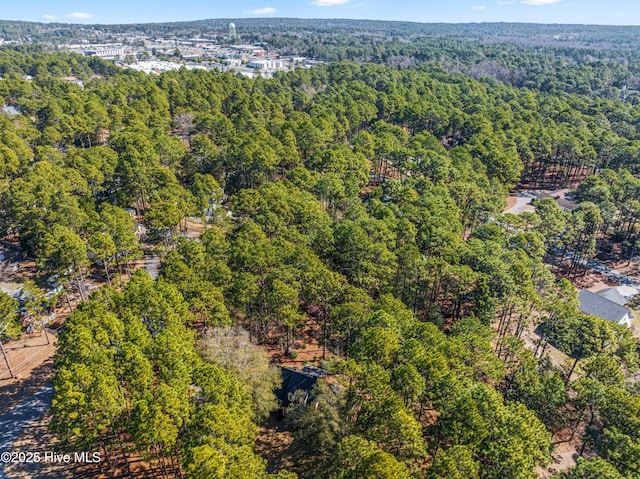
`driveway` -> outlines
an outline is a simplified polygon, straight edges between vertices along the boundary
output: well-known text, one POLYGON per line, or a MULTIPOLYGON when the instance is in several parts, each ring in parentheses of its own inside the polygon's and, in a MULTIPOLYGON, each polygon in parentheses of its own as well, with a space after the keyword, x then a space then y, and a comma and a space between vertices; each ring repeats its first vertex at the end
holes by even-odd
POLYGON ((160 255, 150 255, 145 257, 144 263, 143 267, 152 279, 157 279, 159 275, 160 271, 160 255))
POLYGON ((531 205, 532 201, 536 197, 530 196, 517 196, 515 205, 506 211, 513 214, 519 214, 523 212, 528 211, 532 212, 536 209, 531 205))
MULTIPOLYGON (((640 288, 640 281, 632 277, 625 275, 614 269, 609 268, 605 264, 593 259, 586 260, 582 259, 578 263, 598 273, 608 277, 618 282, 623 285, 640 288)), ((564 257, 572 260, 575 256, 573 252, 569 251, 565 251, 564 257)), ((555 251, 559 256, 562 252, 559 248, 555 251)))

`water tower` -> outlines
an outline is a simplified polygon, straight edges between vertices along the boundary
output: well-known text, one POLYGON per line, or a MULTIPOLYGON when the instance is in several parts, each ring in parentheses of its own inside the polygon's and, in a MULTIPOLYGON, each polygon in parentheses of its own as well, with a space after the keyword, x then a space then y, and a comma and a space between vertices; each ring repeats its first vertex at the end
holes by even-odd
POLYGON ((229 23, 228 30, 229 28, 229 40, 235 40, 236 36, 236 27, 234 23, 229 23))

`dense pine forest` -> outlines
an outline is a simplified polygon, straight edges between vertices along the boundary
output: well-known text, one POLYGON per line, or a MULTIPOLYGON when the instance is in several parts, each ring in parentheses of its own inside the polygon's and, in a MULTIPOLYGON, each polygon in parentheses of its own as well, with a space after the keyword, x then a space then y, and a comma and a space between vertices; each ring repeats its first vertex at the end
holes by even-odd
MULTIPOLYGON (((0 228, 36 261, 40 279, 56 275, 65 288, 54 300, 74 308, 59 336, 50 427, 69 449, 102 452, 101 473, 116 468, 129 474, 131 458, 142 458, 163 477, 215 478, 534 478, 550 463, 560 435, 579 443, 579 462, 559 479, 640 477, 640 389, 637 382, 638 342, 627 328, 579 311, 576 288, 568 281, 581 274, 584 262, 602 251, 630 263, 638 250, 640 229, 640 111, 633 87, 637 51, 617 44, 618 60, 607 60, 609 50, 469 42, 459 39, 398 42, 389 38, 348 46, 358 36, 299 37, 297 45, 284 35, 267 31, 257 36, 293 52, 313 50, 333 63, 253 80, 231 73, 183 70, 148 76, 96 59, 26 47, 0 49, 0 103, 14 107, 16 113, 0 115, 0 228), (285 421, 293 435, 286 469, 274 470, 254 450, 258 426, 272 413, 280 378, 263 349, 268 344, 293 359, 311 334, 323 350, 316 362, 330 372, 332 381, 318 381, 309 400, 295 396, 285 421), (576 209, 564 212, 552 198, 534 201, 535 212, 503 214, 510 191, 522 188, 572 188, 576 209), (162 255, 158 280, 133 266, 145 247, 162 255), (83 279, 100 274, 106 286, 90 294, 83 279), (547 355, 552 346, 570 359, 559 365, 547 355), (535 328, 541 341, 527 345, 522 336, 535 328), (188 230, 187 217, 203 226, 197 236, 188 230), (71 75, 84 80, 84 89, 63 79, 71 75), (465 51, 484 61, 459 61, 465 51)), ((5 340, 21 333, 14 300, 1 294, 5 340)))

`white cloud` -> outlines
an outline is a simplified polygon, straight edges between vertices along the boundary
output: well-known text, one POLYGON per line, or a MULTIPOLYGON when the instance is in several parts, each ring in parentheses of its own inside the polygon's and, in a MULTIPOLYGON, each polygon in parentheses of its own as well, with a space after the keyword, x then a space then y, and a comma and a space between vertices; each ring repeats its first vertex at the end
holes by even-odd
POLYGON ((53 15, 48 14, 44 14, 43 16, 42 14, 42 19, 47 20, 55 20, 57 17, 53 15))
POLYGON ((316 6, 326 7, 340 5, 348 3, 351 0, 315 0, 310 3, 316 6))
POLYGON ((473 8, 471 9, 481 11, 486 9, 487 8, 486 5, 476 5, 471 7, 473 8))
POLYGON ((264 15, 276 13, 277 11, 275 8, 271 7, 264 7, 262 8, 255 9, 253 10, 245 12, 247 13, 257 15, 264 15))
POLYGON ((539 6, 544 5, 546 5, 558 3, 563 0, 522 0, 522 4, 539 6))
POLYGON ((516 3, 515 0, 510 0, 512 1, 500 1, 496 3, 499 5, 512 5, 516 3))
POLYGON ((94 15, 89 13, 81 12, 73 12, 65 15, 66 18, 75 19, 88 19, 94 17, 94 15))

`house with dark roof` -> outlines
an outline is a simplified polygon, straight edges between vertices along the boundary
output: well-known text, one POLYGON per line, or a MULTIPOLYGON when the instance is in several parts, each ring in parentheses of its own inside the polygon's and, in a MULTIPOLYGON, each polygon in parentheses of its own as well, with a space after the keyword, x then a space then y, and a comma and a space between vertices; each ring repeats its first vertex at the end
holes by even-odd
POLYGON ((597 316, 601 318, 627 327, 631 327, 631 320, 633 316, 630 310, 612 299, 618 299, 613 293, 608 293, 601 295, 582 289, 578 297, 580 305, 579 307, 582 312, 586 314, 597 316))
POLYGON ((554 192, 552 193, 542 193, 538 195, 538 199, 550 198, 556 201, 561 210, 564 212, 572 211, 578 207, 578 204, 572 202, 568 200, 563 196, 554 192))
POLYGON ((280 388, 274 391, 278 402, 278 411, 284 414, 286 410, 295 399, 296 392, 299 391, 299 398, 304 398, 304 402, 308 401, 310 393, 319 376, 313 374, 284 367, 281 367, 282 384, 280 388))

